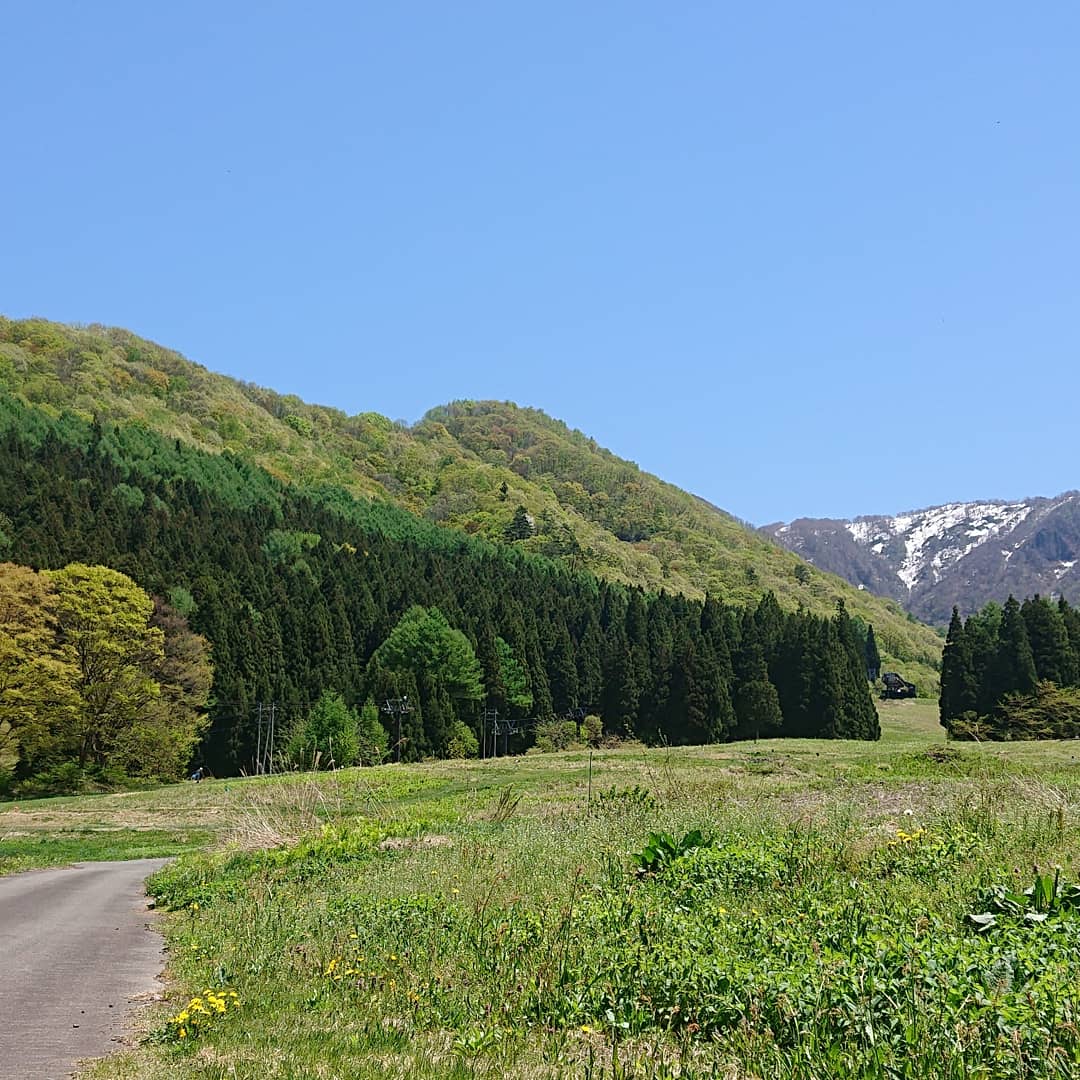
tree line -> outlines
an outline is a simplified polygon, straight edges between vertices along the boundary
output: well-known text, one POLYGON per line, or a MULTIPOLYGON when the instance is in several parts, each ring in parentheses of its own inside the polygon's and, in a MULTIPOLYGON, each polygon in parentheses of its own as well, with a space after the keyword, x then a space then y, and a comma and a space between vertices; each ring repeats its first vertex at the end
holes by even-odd
POLYGON ((257 707, 272 702, 286 719, 306 717, 325 691, 335 691, 350 708, 407 695, 412 706, 402 717, 400 753, 406 760, 447 753, 464 728, 478 734, 485 707, 521 721, 517 750, 531 740, 529 723, 584 708, 601 716, 606 731, 651 742, 700 743, 758 734, 877 738, 879 729, 866 678, 865 629, 840 606, 832 618, 782 611, 771 594, 749 609, 614 585, 555 562, 437 528, 385 504, 354 499, 341 489, 288 487, 238 455, 204 453, 132 425, 102 425, 67 414, 52 419, 9 398, 0 400, 0 554, 26 566, 52 569, 75 561, 112 567, 166 602, 211 644, 213 664, 209 728, 199 746, 200 759, 219 774, 251 767, 258 739, 257 707))
POLYGON ((943 653, 940 706, 941 723, 954 737, 987 739, 1075 737, 1080 731, 1080 613, 1062 598, 1055 603, 1037 596, 1019 602, 1011 595, 1003 606, 993 602, 963 621, 954 606, 943 653))

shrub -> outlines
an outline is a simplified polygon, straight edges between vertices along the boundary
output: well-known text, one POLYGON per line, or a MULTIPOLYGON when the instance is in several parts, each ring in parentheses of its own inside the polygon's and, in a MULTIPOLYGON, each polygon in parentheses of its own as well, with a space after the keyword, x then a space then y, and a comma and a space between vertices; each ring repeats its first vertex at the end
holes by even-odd
POLYGON ((578 739, 578 731, 577 724, 573 721, 553 720, 538 723, 536 727, 536 748, 542 752, 553 752, 567 749, 575 745, 578 739))
POLYGON ((296 728, 288 742, 286 753, 290 761, 302 767, 319 768, 338 768, 353 765, 360 757, 359 719, 354 711, 347 706, 342 696, 337 692, 325 691, 301 725, 296 728))
POLYGON ((1063 687, 1045 681, 1038 684, 1032 693, 1010 693, 997 705, 990 716, 979 716, 972 712, 965 712, 960 718, 950 720, 946 725, 951 737, 958 739, 1003 741, 1014 740, 1068 739, 1080 737, 1080 687, 1063 687))
POLYGON ((580 735, 583 741, 589 746, 594 748, 599 746, 603 737, 603 723, 601 717, 591 714, 585 717, 581 725, 580 735))
POLYGON ((363 765, 377 765, 384 761, 388 753, 388 734, 380 719, 378 710, 374 703, 369 701, 362 708, 359 716, 357 728, 358 762, 363 765))
POLYGON ((479 752, 479 743, 475 734, 469 726, 460 720, 456 720, 452 725, 447 747, 447 757, 454 759, 476 757, 479 752))

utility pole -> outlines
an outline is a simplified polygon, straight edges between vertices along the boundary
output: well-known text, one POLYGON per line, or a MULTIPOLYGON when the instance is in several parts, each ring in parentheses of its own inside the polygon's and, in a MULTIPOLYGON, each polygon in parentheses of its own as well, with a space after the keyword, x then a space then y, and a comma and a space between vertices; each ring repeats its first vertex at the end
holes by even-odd
POLYGON ((509 736, 518 734, 521 729, 520 722, 511 718, 501 719, 495 717, 493 724, 493 756, 498 756, 498 735, 502 735, 504 740, 503 747, 503 756, 508 756, 509 750, 509 736))
POLYGON ((260 701, 258 705, 257 720, 257 746, 254 764, 256 774, 261 773, 262 761, 262 743, 263 721, 263 705, 260 701))
POLYGON ((396 726, 396 732, 394 752, 395 756, 395 762, 400 763, 402 739, 401 734, 401 721, 403 715, 414 710, 407 696, 393 698, 387 698, 380 710, 394 719, 396 726))
POLYGON ((267 772, 272 775, 276 737, 276 703, 270 704, 269 732, 267 762, 268 765, 267 772))
POLYGON ((257 706, 257 743, 254 764, 255 774, 260 775, 266 773, 272 774, 276 737, 276 703, 265 703, 260 702, 257 706))
MULTIPOLYGON (((492 733, 493 741, 495 739, 499 721, 499 714, 497 708, 491 707, 492 708, 485 707, 482 716, 481 749, 481 759, 488 757, 486 738, 489 725, 492 733)), ((494 751, 491 756, 495 756, 494 751)))

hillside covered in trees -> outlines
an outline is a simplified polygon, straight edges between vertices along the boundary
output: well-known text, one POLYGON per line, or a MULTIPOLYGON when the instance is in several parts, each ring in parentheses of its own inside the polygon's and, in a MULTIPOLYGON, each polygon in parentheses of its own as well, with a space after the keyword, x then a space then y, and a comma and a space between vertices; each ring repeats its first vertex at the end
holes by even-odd
MULTIPOLYGON (((499 547, 435 525, 384 503, 355 498, 339 488, 287 485, 236 454, 209 454, 135 424, 100 424, 66 413, 55 418, 8 395, 0 402, 0 555, 18 565, 48 570, 77 562, 113 568, 165 601, 210 643, 214 677, 208 711, 212 723, 199 753, 216 772, 252 768, 259 744, 258 707, 273 703, 283 729, 300 722, 328 690, 351 706, 406 695, 415 707, 401 718, 401 755, 408 759, 447 754, 458 724, 479 730, 481 702, 521 721, 558 717, 581 707, 599 712, 607 731, 652 742, 695 743, 756 734, 875 738, 880 734, 865 672, 865 625, 840 606, 829 616, 783 611, 772 594, 744 607, 619 585, 509 545, 499 547)), ((529 745, 526 723, 511 749, 529 745)))
POLYGON ((1063 599, 1055 603, 1036 596, 1021 603, 1011 596, 1003 606, 991 602, 964 622, 954 607, 943 654, 940 704, 941 722, 953 737, 969 739, 1077 738, 1080 734, 1080 612, 1063 599))
POLYGON ((587 570, 607 581, 702 599, 707 595, 733 605, 752 604, 771 591, 786 611, 800 607, 826 618, 842 598, 852 616, 873 624, 886 666, 900 666, 928 690, 935 681, 941 641, 934 632, 906 616, 896 602, 879 599, 817 569, 703 501, 653 477, 540 412, 497 402, 460 402, 434 409, 411 428, 371 412, 353 416, 212 373, 171 351, 122 330, 99 327, 75 328, 39 320, 0 319, 0 390, 56 418, 66 410, 86 420, 141 426, 174 441, 256 466, 321 503, 327 490, 389 503, 424 521, 561 562, 572 572, 587 570))

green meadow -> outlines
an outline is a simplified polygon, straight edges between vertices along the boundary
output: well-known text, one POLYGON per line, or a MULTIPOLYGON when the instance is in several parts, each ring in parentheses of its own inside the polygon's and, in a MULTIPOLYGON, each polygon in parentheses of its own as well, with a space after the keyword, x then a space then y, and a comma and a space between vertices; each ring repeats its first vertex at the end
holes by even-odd
POLYGON ((178 785, 151 791, 6 805, 0 812, 0 858, 4 871, 77 859, 179 854, 151 883, 170 950, 164 999, 139 1013, 139 1045, 87 1069, 93 1078, 358 1077, 851 1077, 1070 1077, 1080 1072, 1080 893, 1077 868, 1080 742, 949 744, 938 726, 935 701, 881 703, 883 738, 878 744, 788 740, 701 747, 588 751, 178 785))

